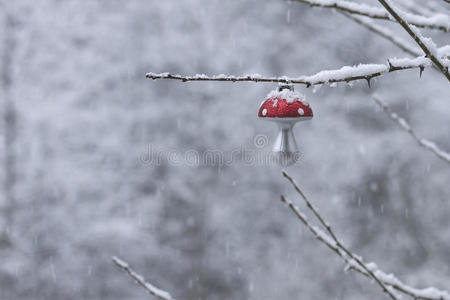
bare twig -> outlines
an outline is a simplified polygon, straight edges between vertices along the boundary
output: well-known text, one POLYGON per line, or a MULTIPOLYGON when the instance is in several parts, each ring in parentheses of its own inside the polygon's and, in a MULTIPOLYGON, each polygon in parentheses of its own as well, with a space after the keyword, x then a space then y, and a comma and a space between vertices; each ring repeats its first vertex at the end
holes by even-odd
MULTIPOLYGON (((420 33, 418 29, 413 30, 409 25, 407 19, 407 14, 394 7, 388 0, 378 0, 392 16, 405 30, 415 41, 420 47, 424 52, 428 58, 430 58, 433 63, 438 69, 438 70, 442 72, 446 78, 450 81, 450 75, 448 70, 448 66, 444 66, 444 65, 431 49, 426 45, 427 43, 420 33)), ((432 45, 431 39, 427 39, 431 43, 432 45)))
POLYGON ((335 242, 328 237, 321 229, 309 223, 307 218, 292 202, 288 200, 282 194, 281 201, 289 206, 289 207, 294 213, 297 217, 311 232, 316 238, 325 244, 339 256, 348 264, 350 263, 347 257, 335 243, 335 242))
MULTIPOLYGON (((393 21, 389 14, 381 8, 343 0, 295 0, 293 1, 304 3, 314 7, 332 8, 353 14, 365 16, 373 18, 393 21)), ((434 29, 438 29, 447 32, 450 30, 450 21, 447 15, 436 15, 432 17, 427 17, 408 13, 406 16, 406 21, 414 26, 434 29)))
POLYGON ((359 24, 365 27, 372 32, 377 34, 385 39, 389 41, 405 52, 412 56, 416 57, 422 54, 414 48, 414 47, 404 40, 398 37, 392 32, 389 29, 379 25, 369 19, 355 15, 349 14, 350 13, 341 12, 343 15, 359 24))
POLYGON ((318 219, 320 223, 326 230, 334 241, 337 247, 343 251, 344 251, 346 255, 359 265, 369 276, 369 277, 373 278, 382 289, 385 293, 389 295, 391 299, 395 300, 397 299, 395 296, 378 277, 374 274, 372 270, 368 268, 364 262, 359 257, 355 255, 340 243, 333 231, 331 227, 322 217, 319 213, 317 209, 311 204, 307 198, 294 181, 284 170, 282 173, 284 177, 288 179, 294 187, 297 192, 299 193, 309 209, 313 212, 314 216, 318 219))
POLYGON ((115 264, 121 269, 125 271, 125 272, 129 274, 129 276, 133 278, 135 282, 142 286, 146 291, 157 298, 161 300, 175 300, 168 292, 164 291, 145 281, 145 279, 140 275, 135 272, 129 265, 129 264, 122 260, 116 257, 111 258, 115 264))
POLYGON ((399 292, 417 299, 424 300, 450 300, 450 295, 447 291, 439 290, 433 287, 419 289, 409 286, 402 282, 392 274, 388 274, 379 269, 375 263, 364 263, 362 258, 354 254, 342 244, 334 233, 330 226, 307 198, 292 178, 285 172, 282 174, 288 179, 316 217, 324 228, 326 232, 310 223, 306 217, 292 202, 281 196, 281 201, 289 206, 289 207, 300 220, 313 234, 317 239, 326 245, 347 263, 347 268, 358 272, 367 277, 372 278, 376 277, 384 288, 392 293, 391 287, 399 292), (368 269, 372 274, 367 271, 368 269))
POLYGON ((398 126, 404 130, 410 135, 411 135, 416 142, 421 146, 436 155, 437 157, 450 164, 450 153, 445 151, 441 149, 433 142, 419 136, 406 120, 395 113, 391 111, 390 107, 376 96, 371 97, 374 101, 391 120, 395 122, 398 126))
MULTIPOLYGON (((147 73, 146 77, 152 79, 167 79, 180 80, 184 82, 191 81, 217 81, 240 82, 275 82, 299 84, 303 84, 308 87, 312 85, 319 85, 328 83, 347 82, 358 80, 365 80, 370 84, 370 79, 392 72, 402 70, 418 68, 422 70, 427 67, 431 67, 432 63, 430 59, 423 57, 416 57, 418 58, 389 59, 387 64, 362 64, 355 66, 345 66, 336 70, 325 70, 309 76, 301 76, 293 78, 285 77, 265 77, 258 74, 240 76, 224 75, 209 76, 202 74, 191 76, 174 75, 169 73, 147 73)), ((443 58, 444 64, 449 65, 449 60, 443 58)))

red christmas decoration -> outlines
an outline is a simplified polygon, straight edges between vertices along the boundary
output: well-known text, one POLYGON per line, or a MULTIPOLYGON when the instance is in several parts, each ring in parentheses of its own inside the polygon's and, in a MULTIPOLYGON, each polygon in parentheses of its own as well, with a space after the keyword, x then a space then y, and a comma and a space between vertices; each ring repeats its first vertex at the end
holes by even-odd
POLYGON ((286 166, 293 164, 301 157, 293 133, 293 127, 297 122, 309 120, 313 117, 313 113, 309 104, 303 99, 305 98, 302 94, 295 92, 292 85, 284 84, 279 86, 277 90, 271 91, 259 108, 258 116, 259 118, 277 123, 279 130, 273 149, 276 161, 281 165, 286 166))

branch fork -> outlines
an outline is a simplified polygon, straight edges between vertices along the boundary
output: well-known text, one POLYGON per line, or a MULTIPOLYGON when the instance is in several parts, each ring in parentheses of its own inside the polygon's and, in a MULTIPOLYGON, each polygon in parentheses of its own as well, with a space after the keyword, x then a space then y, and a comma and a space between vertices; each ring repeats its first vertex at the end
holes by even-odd
POLYGON ((314 216, 322 227, 322 228, 313 225, 294 203, 282 195, 280 200, 286 204, 297 217, 310 231, 317 239, 323 243, 345 261, 347 270, 353 270, 369 278, 373 279, 390 298, 395 300, 400 298, 402 294, 412 297, 413 299, 428 300, 450 300, 450 294, 449 292, 432 287, 421 289, 414 288, 405 284, 394 275, 383 272, 375 263, 365 263, 363 258, 350 251, 338 238, 332 229, 319 212, 301 190, 292 178, 283 170, 282 175, 289 181, 305 203, 307 208, 312 212, 314 216))

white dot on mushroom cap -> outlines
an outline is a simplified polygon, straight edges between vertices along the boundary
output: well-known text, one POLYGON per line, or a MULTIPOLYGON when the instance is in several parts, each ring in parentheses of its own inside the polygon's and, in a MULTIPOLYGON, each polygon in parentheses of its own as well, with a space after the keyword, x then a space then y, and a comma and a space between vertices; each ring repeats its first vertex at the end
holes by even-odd
POLYGON ((264 117, 267 113, 267 109, 263 109, 262 114, 264 117))
POLYGON ((305 106, 309 106, 309 103, 305 101, 302 101, 305 106))
POLYGON ((299 115, 304 115, 304 110, 301 108, 299 108, 298 111, 299 115))

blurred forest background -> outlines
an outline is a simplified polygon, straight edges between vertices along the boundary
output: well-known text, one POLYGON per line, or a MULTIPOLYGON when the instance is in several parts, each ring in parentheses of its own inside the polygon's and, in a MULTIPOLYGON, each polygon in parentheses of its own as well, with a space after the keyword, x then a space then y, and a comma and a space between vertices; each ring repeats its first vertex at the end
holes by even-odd
MULTIPOLYGON (((388 58, 408 56, 396 47, 332 10, 311 8, 307 5, 276 0, 211 1, 96 0, 2 0, 0 6, 0 48, 1 142, 0 255, 0 300, 141 299, 151 298, 111 263, 113 254, 125 259, 153 283, 181 299, 384 299, 377 286, 358 274, 343 271, 344 264, 306 230, 279 201, 280 192, 297 198, 275 165, 247 164, 239 158, 229 165, 206 164, 197 166, 168 163, 151 164, 141 161, 150 146, 164 151, 222 151, 227 154, 242 146, 255 150, 254 137, 262 133, 274 140, 275 125, 257 120, 258 105, 277 84, 251 83, 186 83, 145 79, 145 72, 236 74, 258 73, 270 76, 297 76, 359 63, 385 63, 388 58)), ((418 70, 396 72, 374 80, 369 90, 366 81, 308 90, 301 85, 295 89, 305 94, 316 115, 312 121, 299 124, 294 131, 303 155, 301 164, 287 169, 351 249, 413 286, 449 288, 450 226, 450 167, 420 147, 404 132, 399 130, 369 99, 375 91, 423 135, 450 150, 450 92, 447 80, 435 70, 427 69, 420 80, 418 70)), ((445 34, 423 30, 441 46, 449 40, 445 34)), ((430 10, 446 11, 444 1, 427 1, 430 10)), ((405 39, 409 38, 396 23, 384 23, 405 39)))

